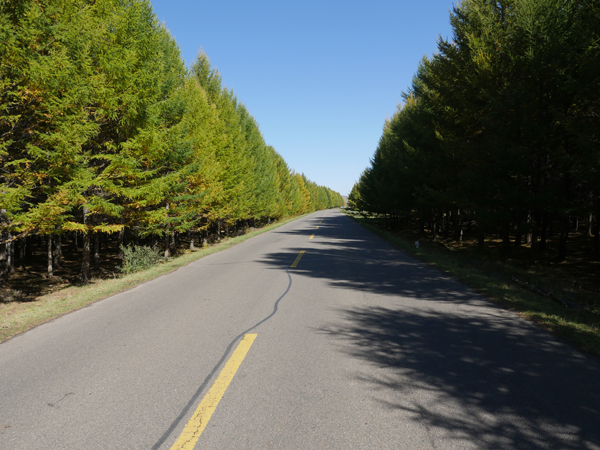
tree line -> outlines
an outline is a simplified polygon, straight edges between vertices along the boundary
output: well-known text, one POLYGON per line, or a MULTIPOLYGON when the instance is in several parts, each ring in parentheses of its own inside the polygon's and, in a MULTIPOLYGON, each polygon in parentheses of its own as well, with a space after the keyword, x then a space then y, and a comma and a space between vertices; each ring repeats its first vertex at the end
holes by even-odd
POLYGON ((460 240, 466 226, 475 228, 482 248, 489 233, 501 234, 504 257, 509 255, 511 247, 528 239, 532 263, 546 247, 548 236, 555 234, 558 239, 558 261, 566 258, 569 233, 581 222, 586 225, 591 244, 599 253, 600 182, 600 3, 580 0, 464 0, 453 8, 450 17, 453 34, 451 40, 439 39, 436 54, 421 61, 410 88, 403 95, 403 101, 391 119, 386 120, 380 141, 369 166, 352 189, 348 202, 356 209, 384 215, 390 220, 418 222, 422 231, 427 225, 435 237, 443 230, 452 232, 460 240))
POLYGON ((0 250, 0 279, 6 280, 14 270, 15 261, 23 258, 34 243, 47 245, 48 273, 60 263, 62 237, 67 236, 81 245, 81 281, 89 281, 92 252, 97 260, 100 246, 109 237, 121 245, 128 239, 164 241, 165 255, 169 255, 180 235, 185 234, 192 243, 210 230, 219 237, 228 229, 343 205, 341 195, 290 170, 281 155, 265 143, 257 123, 231 89, 224 88, 218 70, 211 68, 208 57, 202 51, 191 67, 186 68, 175 40, 157 19, 148 0, 23 0, 0 2, 0 250))

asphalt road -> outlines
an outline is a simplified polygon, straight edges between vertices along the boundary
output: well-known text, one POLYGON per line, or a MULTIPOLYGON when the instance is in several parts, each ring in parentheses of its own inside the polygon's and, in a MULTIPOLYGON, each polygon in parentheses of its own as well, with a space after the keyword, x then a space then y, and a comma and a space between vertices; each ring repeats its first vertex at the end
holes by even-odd
POLYGON ((168 449, 174 444, 245 334, 257 335, 194 447, 204 449, 600 449, 600 365, 508 312, 498 308, 449 277, 402 254, 337 211, 318 212, 186 266, 177 271, 67 315, 0 344, 0 449, 168 449))

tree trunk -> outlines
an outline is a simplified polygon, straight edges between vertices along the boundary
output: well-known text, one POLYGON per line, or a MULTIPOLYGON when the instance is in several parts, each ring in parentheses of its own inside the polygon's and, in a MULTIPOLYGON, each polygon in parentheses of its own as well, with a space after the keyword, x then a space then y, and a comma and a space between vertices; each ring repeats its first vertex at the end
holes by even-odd
POLYGON ((170 237, 169 233, 165 233, 164 252, 164 258, 166 259, 170 257, 170 237))
POLYGON ((600 215, 598 212, 595 217, 596 218, 595 222, 594 233, 594 249, 596 254, 600 256, 600 215))
POLYGON ((7 263, 9 274, 9 276, 13 274, 14 272, 14 242, 10 239, 12 239, 12 234, 8 233, 8 237, 9 241, 7 244, 7 263))
POLYGON ((189 233, 189 241, 190 239, 189 248, 190 250, 194 250, 195 249, 194 244, 195 233, 191 230, 187 233, 189 233))
POLYGON ((455 240, 462 244, 463 236, 463 215, 462 215, 460 210, 457 210, 456 214, 455 215, 455 240))
POLYGON ((558 261, 562 261, 566 260, 567 252, 567 241, 569 232, 570 224, 569 217, 565 215, 561 221, 561 225, 559 246, 558 255, 558 261))
POLYGON ((21 252, 20 239, 16 239, 13 241, 12 250, 12 255, 11 259, 12 261, 13 267, 20 267, 21 252))
POLYGON ((531 231, 531 235, 530 260, 530 264, 535 264, 538 258, 538 252, 539 248, 538 241, 538 228, 537 223, 532 227, 531 231))
POLYGON ((171 233, 170 246, 170 255, 175 256, 177 252, 177 234, 174 232, 171 233))
POLYGON ((55 239, 54 244, 53 269, 54 268, 56 270, 60 269, 60 260, 62 257, 62 234, 58 234, 55 239))
POLYGON ((217 222, 217 240, 220 241, 221 237, 221 222, 219 219, 217 222))
POLYGON ((89 220, 89 210, 84 207, 83 212, 83 222, 86 227, 86 231, 83 235, 83 250, 82 255, 81 278, 81 283, 88 283, 90 279, 90 255, 91 251, 90 246, 90 235, 87 227, 89 220))
POLYGON ((124 244, 124 240, 125 230, 123 226, 118 232, 117 238, 118 252, 118 258, 121 263, 123 262, 124 258, 124 253, 123 248, 124 244))
POLYGON ((502 237, 503 241, 502 252, 502 256, 505 261, 510 255, 510 221, 505 221, 502 227, 502 237))
POLYGON ((22 267, 24 266, 24 262, 26 253, 26 246, 27 238, 24 238, 19 240, 19 266, 22 267))
POLYGON ((540 235, 540 240, 539 244, 538 249, 539 252, 543 252, 546 250, 547 240, 548 217, 548 212, 544 212, 542 218, 542 223, 540 235))
POLYGON ((205 247, 208 245, 208 228, 206 228, 203 232, 203 237, 202 246, 205 247))
POLYGON ((446 211, 443 216, 443 235, 446 239, 449 235, 449 231, 450 225, 449 226, 450 218, 450 212, 448 211, 446 211))
POLYGON ((517 226, 515 230, 514 247, 516 248, 521 247, 522 243, 522 230, 520 226, 517 226))
MULTIPOLYGON (((7 282, 10 275, 10 272, 8 264, 8 243, 0 243, 0 279, 7 282)), ((0 235, 0 239, 5 239, 8 237, 8 233, 1 232, 0 235)))
POLYGON ((592 225, 593 221, 593 217, 592 213, 589 213, 588 217, 587 230, 587 235, 588 237, 592 237, 593 226, 592 225))
POLYGON ((96 271, 100 271, 100 235, 98 232, 94 233, 94 267, 96 271))
POLYGON ((32 244, 31 239, 28 235, 25 239, 25 246, 24 250, 25 254, 25 258, 29 259, 32 255, 32 244))
POLYGON ((53 262, 52 241, 52 235, 48 234, 50 235, 47 235, 47 270, 48 278, 52 278, 53 276, 53 262))

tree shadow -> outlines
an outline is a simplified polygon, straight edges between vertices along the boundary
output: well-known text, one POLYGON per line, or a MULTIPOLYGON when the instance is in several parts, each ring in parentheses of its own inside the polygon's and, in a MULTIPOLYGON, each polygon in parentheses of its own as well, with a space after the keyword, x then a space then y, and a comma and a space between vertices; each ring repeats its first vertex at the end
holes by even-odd
POLYGON ((356 374, 356 378, 372 386, 378 394, 378 400, 387 407, 402 410, 415 422, 422 424, 444 440, 473 443, 481 449, 524 449, 555 448, 559 449, 600 448, 600 398, 598 386, 600 371, 596 363, 575 353, 546 334, 529 325, 520 326, 511 318, 496 314, 438 312, 413 308, 361 307, 338 311, 340 320, 316 330, 335 339, 340 351, 374 365, 382 375, 356 374))
MULTIPOLYGON (((293 276, 304 276, 322 279, 331 287, 377 294, 369 305, 335 309, 336 320, 313 331, 330 337, 339 351, 365 362, 374 370, 353 374, 354 378, 368 385, 375 400, 424 426, 434 441, 454 444, 454 448, 517 449, 600 449, 600 365, 559 342, 548 334, 500 309, 441 272, 405 255, 344 217, 334 216, 322 221, 325 226, 309 245, 266 255, 261 262, 276 269, 289 266, 301 250, 305 252, 298 266, 290 270, 293 276), (318 236, 328 237, 319 242, 318 236)), ((281 233, 312 234, 315 228, 281 233)))
POLYGON ((371 258, 360 248, 350 248, 342 245, 340 248, 316 249, 307 249, 300 247, 291 248, 287 251, 269 254, 262 262, 281 269, 290 265, 301 250, 305 252, 300 263, 293 269, 296 274, 325 279, 331 287, 346 289, 356 289, 379 294, 408 296, 416 298, 437 300, 444 298, 466 303, 483 304, 480 297, 470 292, 466 292, 461 284, 439 271, 424 264, 411 261, 398 251, 390 249, 391 256, 400 255, 396 260, 384 260, 380 258, 371 258))

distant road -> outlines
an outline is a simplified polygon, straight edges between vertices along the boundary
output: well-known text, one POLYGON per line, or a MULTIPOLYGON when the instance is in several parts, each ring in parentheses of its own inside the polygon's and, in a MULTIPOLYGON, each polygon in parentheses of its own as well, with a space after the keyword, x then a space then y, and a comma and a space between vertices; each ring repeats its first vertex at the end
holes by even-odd
POLYGON ((0 345, 0 449, 64 449, 95 450, 192 448, 201 449, 539 449, 600 449, 600 365, 514 315, 495 306, 447 276, 401 253, 335 210, 318 212, 188 265, 172 273, 31 330, 0 345))

